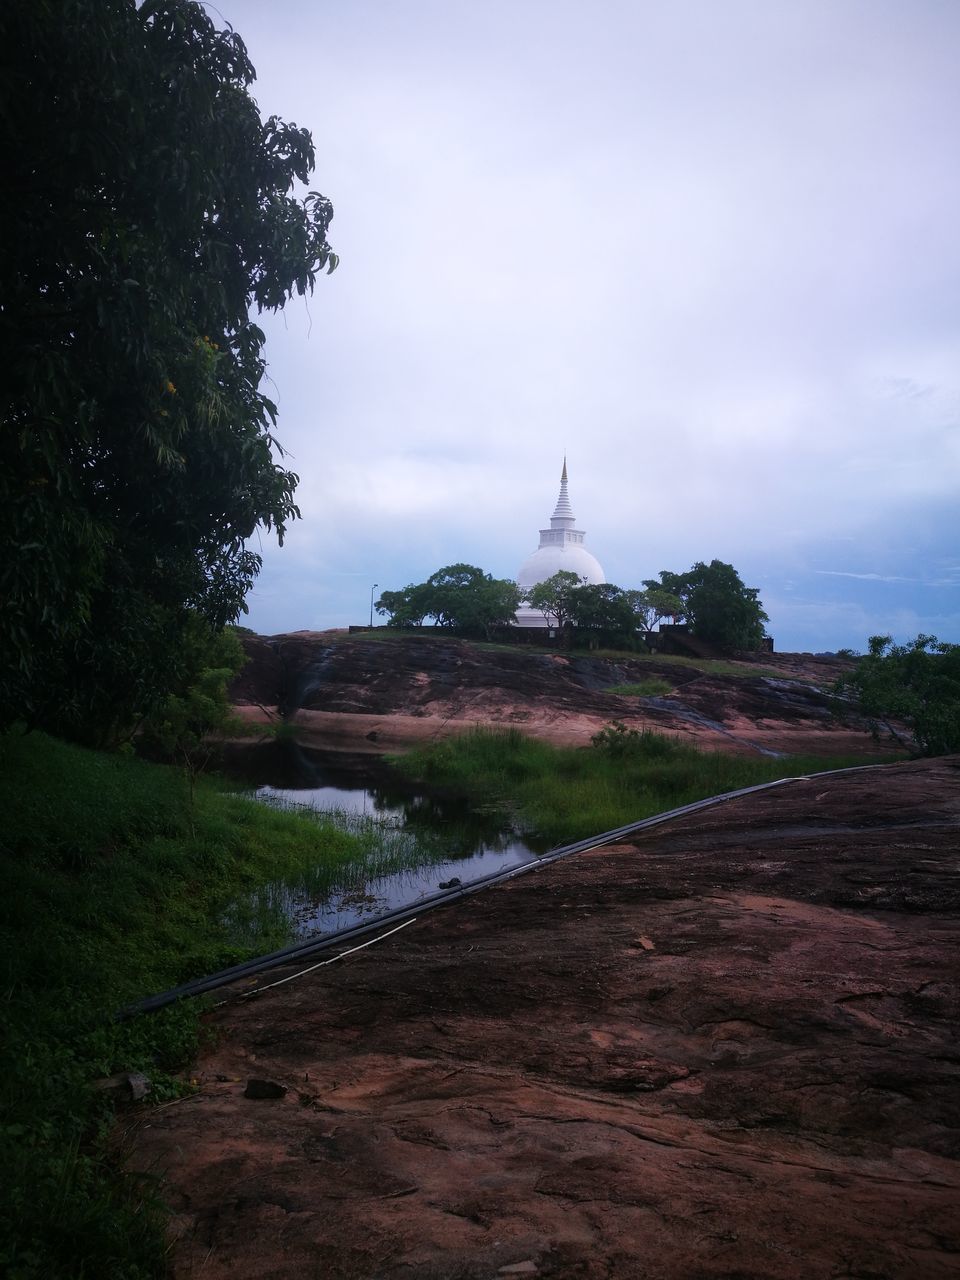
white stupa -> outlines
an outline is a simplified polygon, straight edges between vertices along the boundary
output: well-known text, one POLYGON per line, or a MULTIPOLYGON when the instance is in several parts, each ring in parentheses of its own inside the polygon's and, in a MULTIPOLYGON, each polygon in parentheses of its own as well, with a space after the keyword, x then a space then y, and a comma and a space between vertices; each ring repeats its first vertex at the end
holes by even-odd
MULTIPOLYGON (((585 533, 575 528, 575 517, 569 500, 566 458, 564 458, 559 497, 548 529, 541 529, 538 549, 524 561, 517 575, 517 584, 523 592, 563 570, 572 572, 588 584, 602 584, 607 580, 599 562, 583 545, 585 533)), ((541 611, 523 605, 516 615, 516 625, 530 627, 545 627, 548 623, 541 611)))

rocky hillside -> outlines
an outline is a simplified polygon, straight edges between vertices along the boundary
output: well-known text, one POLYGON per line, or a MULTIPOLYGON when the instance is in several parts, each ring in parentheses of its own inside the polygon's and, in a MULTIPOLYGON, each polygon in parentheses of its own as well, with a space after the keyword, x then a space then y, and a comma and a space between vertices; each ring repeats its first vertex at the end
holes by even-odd
POLYGON ((396 749, 427 738, 457 732, 475 724, 516 727, 556 742, 582 743, 611 719, 695 740, 707 746, 744 751, 828 754, 877 751, 866 723, 829 692, 847 660, 806 655, 764 655, 756 660, 721 663, 660 657, 610 657, 480 645, 435 635, 377 636, 336 632, 300 632, 272 637, 248 636, 245 643, 250 660, 233 687, 233 699, 249 719, 280 716, 293 721, 305 736, 332 746, 377 750, 396 749), (646 697, 611 689, 658 683, 646 697))

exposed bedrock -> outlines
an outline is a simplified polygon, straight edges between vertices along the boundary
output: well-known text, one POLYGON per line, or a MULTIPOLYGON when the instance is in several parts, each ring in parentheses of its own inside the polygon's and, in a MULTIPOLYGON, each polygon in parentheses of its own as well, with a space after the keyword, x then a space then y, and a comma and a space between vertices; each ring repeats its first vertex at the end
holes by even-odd
MULTIPOLYGON (((612 718, 728 749, 771 752, 809 750, 816 754, 874 749, 866 722, 828 692, 845 662, 806 655, 762 655, 762 663, 741 662, 727 674, 706 673, 695 666, 662 660, 606 659, 585 654, 484 648, 465 641, 429 635, 384 639, 305 632, 268 638, 251 636, 245 641, 250 660, 235 683, 232 696, 239 705, 275 709, 318 737, 381 736, 376 719, 392 718, 400 743, 480 723, 511 725, 558 740, 583 741, 612 718), (663 695, 644 697, 609 692, 611 688, 648 681, 659 678, 668 689, 663 695)), ((383 746, 396 745, 386 733, 383 746)))
POLYGON ((960 1271, 960 1065, 956 958, 960 932, 960 759, 953 758, 791 783, 738 799, 620 844, 565 859, 429 914, 382 943, 212 1015, 217 1042, 196 1067, 197 1097, 147 1114, 132 1143, 135 1166, 162 1174, 174 1217, 173 1271, 176 1276, 417 1280, 514 1275, 624 1280, 948 1280, 960 1271), (286 1087, 275 1101, 243 1096, 251 1078, 286 1087))

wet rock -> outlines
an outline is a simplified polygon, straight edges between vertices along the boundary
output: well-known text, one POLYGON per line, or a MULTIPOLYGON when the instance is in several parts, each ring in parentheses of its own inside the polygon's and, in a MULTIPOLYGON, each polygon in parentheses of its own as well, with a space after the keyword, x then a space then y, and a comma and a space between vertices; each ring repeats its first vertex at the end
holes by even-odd
POLYGON ((282 1098, 287 1092, 287 1087, 273 1081, 254 1078, 250 1078, 247 1083, 244 1093, 244 1097, 256 1100, 273 1099, 282 1098))
POLYGON ((152 1089, 152 1081, 144 1074, 139 1072, 117 1073, 95 1082, 94 1087, 99 1091, 110 1094, 119 1102, 133 1102, 142 1100, 152 1089))

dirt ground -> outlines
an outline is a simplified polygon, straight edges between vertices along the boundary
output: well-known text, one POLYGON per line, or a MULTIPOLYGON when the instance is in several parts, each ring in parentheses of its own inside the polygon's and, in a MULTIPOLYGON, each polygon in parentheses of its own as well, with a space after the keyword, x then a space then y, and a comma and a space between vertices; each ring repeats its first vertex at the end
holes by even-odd
POLYGON ((209 1019, 218 1041, 194 1068, 195 1096, 134 1115, 127 1134, 133 1166, 162 1177, 172 1212, 173 1275, 206 1280, 437 1280, 516 1276, 625 1280, 941 1280, 960 1275, 960 1061, 956 960, 960 929, 960 757, 789 783, 689 816, 617 845, 572 856, 432 912, 382 942, 247 1000, 238 988, 209 1019), (278 1097, 246 1097, 251 1078, 276 1084, 278 1097))

